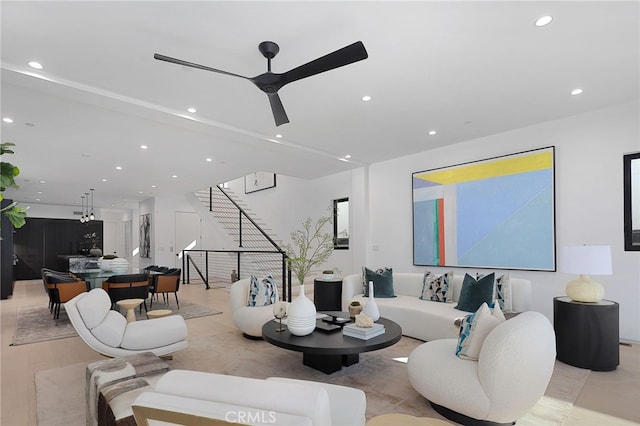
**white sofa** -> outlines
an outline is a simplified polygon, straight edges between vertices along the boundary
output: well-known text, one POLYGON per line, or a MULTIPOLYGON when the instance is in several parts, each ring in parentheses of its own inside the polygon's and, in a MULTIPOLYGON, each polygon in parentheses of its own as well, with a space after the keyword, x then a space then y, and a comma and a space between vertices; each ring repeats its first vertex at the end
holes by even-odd
POLYGON ((445 339, 426 342, 412 351, 408 359, 408 374, 412 386, 431 403, 435 410, 447 418, 462 424, 477 424, 481 421, 490 424, 512 423, 530 410, 543 395, 553 372, 556 353, 554 331, 548 319, 542 313, 527 311, 501 323, 488 334, 481 347, 478 361, 464 360, 455 355, 458 339, 445 339))
POLYGON ((162 420, 180 424, 221 424, 208 419, 220 419, 225 424, 278 425, 345 426, 357 426, 365 424, 366 398, 364 392, 358 389, 316 382, 282 378, 259 379, 183 370, 173 370, 163 375, 151 391, 144 392, 133 401, 132 408, 137 424, 146 426, 148 419, 162 420))
POLYGON ((82 293, 65 303, 64 307, 75 330, 86 344, 96 351, 107 356, 115 357, 128 355, 150 351, 159 356, 170 354, 187 347, 187 340, 188 330, 183 317, 179 315, 173 315, 162 318, 130 322, 120 313, 111 309, 112 304, 108 294, 102 288, 96 288, 88 292, 82 293))
MULTIPOLYGON (((374 298, 381 315, 401 325, 403 335, 426 341, 440 339, 457 338, 458 330, 454 325, 455 319, 468 315, 468 312, 455 309, 462 288, 463 275, 454 275, 453 282, 453 303, 444 303, 418 299, 422 292, 423 280, 424 273, 399 273, 393 272, 393 283, 395 298, 374 298)), ((360 301, 364 305, 368 301, 363 295, 363 279, 361 274, 353 274, 343 277, 342 292, 342 310, 347 312, 349 303, 354 300, 360 301)), ((513 312, 522 312, 530 309, 530 302, 531 284, 529 280, 511 277, 513 312)))

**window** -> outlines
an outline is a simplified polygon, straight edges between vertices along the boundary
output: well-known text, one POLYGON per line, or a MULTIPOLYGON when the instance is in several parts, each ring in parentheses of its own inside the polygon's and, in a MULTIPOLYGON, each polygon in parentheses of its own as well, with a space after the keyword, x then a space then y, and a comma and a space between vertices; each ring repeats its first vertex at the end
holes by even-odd
POLYGON ((333 200, 333 217, 334 239, 334 249, 349 249, 349 202, 348 198, 339 199, 333 200))

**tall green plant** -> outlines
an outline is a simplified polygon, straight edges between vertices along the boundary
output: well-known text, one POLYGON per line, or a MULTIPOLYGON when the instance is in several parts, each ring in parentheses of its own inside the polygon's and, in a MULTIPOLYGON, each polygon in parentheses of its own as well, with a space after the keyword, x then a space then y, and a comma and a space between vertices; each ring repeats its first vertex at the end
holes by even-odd
MULTIPOLYGON (((2 201, 3 197, 2 193, 8 188, 19 188, 14 179, 19 175, 20 171, 19 168, 8 162, 0 162, 0 201, 2 201)), ((26 222, 26 210, 29 208, 22 208, 17 206, 17 202, 13 202, 0 210, 1 213, 7 216, 9 220, 15 228, 21 228, 26 222)), ((9 147, 16 146, 12 143, 6 142, 0 144, 0 156, 4 156, 6 154, 12 154, 15 152, 9 147)))
POLYGON ((331 215, 321 217, 314 223, 310 216, 303 222, 301 228, 290 233, 291 243, 284 246, 288 256, 287 260, 289 267, 296 277, 300 285, 304 284, 305 278, 319 265, 326 263, 332 253, 334 248, 333 237, 329 232, 324 232, 323 228, 327 225, 332 223, 332 217, 331 215))

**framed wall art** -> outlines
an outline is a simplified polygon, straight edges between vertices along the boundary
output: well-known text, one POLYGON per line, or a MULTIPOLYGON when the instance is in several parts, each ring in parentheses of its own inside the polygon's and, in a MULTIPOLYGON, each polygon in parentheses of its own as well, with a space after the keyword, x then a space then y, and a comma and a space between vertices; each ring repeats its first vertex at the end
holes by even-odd
POLYGON ((139 252, 141 258, 151 258, 151 213, 148 213, 140 215, 140 231, 139 240, 140 248, 139 252))
POLYGON ((245 190, 245 194, 267 189, 272 188, 276 186, 276 177, 275 173, 261 172, 255 172, 245 176, 244 180, 245 190))
POLYGON ((555 175, 554 146, 435 169, 412 173, 413 233, 413 264, 423 266, 439 266, 556 271, 555 234, 555 175))

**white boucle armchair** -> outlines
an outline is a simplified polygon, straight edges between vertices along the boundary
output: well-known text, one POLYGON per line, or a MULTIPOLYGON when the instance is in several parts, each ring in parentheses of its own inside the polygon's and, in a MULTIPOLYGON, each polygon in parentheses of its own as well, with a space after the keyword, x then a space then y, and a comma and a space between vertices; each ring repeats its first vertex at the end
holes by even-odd
POLYGON ((462 360, 455 355, 457 339, 443 339, 426 342, 412 351, 408 360, 408 370, 410 381, 415 390, 426 398, 441 415, 462 424, 511 424, 530 410, 543 395, 552 375, 556 356, 554 331, 548 319, 540 312, 528 311, 503 322, 491 331, 483 342, 478 361, 462 360))
POLYGON ((230 304, 233 322, 242 332, 245 337, 252 339, 262 339, 262 327, 267 322, 274 319, 273 309, 273 305, 261 306, 248 306, 249 294, 251 279, 247 278, 235 282, 231 285, 230 292, 230 304))
POLYGON ((150 351, 159 356, 167 355, 187 347, 187 340, 188 331, 184 318, 179 315, 173 315, 166 317, 132 322, 128 323, 125 317, 117 311, 111 310, 112 302, 107 292, 100 288, 95 288, 89 292, 83 293, 66 302, 64 307, 75 330, 87 345, 99 353, 112 357, 123 356, 150 351))

